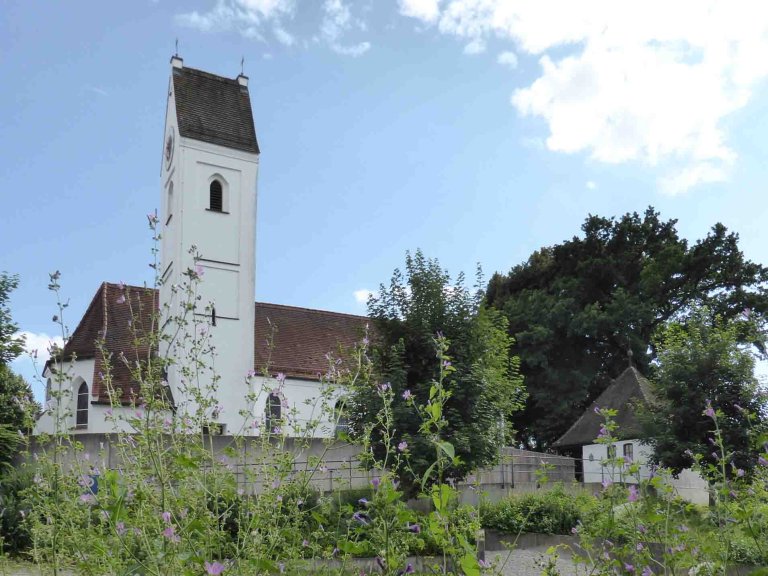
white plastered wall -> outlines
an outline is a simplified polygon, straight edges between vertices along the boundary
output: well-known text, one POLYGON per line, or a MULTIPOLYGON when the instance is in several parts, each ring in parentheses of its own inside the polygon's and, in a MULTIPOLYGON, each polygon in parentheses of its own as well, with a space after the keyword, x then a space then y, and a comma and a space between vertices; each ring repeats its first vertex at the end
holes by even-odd
MULTIPOLYGON (((633 439, 613 443, 617 456, 622 457, 624 453, 624 445, 632 445, 633 460, 640 465, 639 475, 630 476, 622 475, 621 470, 612 468, 604 463, 608 457, 608 445, 602 444, 591 444, 582 447, 584 478, 584 484, 599 484, 606 480, 615 482, 636 483, 643 480, 647 480, 652 476, 651 469, 648 464, 652 451, 650 447, 639 440, 633 439)), ((692 470, 683 470, 678 478, 670 478, 672 485, 681 497, 693 503, 706 505, 709 501, 708 483, 697 473, 692 470)))

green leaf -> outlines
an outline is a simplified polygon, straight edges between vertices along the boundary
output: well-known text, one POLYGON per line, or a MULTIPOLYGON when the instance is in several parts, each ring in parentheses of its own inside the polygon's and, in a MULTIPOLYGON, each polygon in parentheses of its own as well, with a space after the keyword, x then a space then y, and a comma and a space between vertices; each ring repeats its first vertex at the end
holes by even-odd
POLYGON ((460 565, 463 571, 466 576, 480 576, 480 567, 476 557, 472 554, 467 553, 460 560, 460 565))
POLYGON ((439 441, 438 444, 439 448, 450 458, 453 459, 455 456, 455 450, 452 444, 446 441, 439 441))

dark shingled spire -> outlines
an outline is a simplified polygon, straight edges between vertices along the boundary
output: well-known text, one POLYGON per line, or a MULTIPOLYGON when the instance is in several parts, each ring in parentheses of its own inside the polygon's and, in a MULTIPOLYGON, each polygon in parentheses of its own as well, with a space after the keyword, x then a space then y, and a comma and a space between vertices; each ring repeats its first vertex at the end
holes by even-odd
POLYGON ((173 67, 172 71, 178 127, 181 136, 244 151, 258 154, 259 150, 254 125, 248 87, 236 79, 230 79, 187 67, 173 67))

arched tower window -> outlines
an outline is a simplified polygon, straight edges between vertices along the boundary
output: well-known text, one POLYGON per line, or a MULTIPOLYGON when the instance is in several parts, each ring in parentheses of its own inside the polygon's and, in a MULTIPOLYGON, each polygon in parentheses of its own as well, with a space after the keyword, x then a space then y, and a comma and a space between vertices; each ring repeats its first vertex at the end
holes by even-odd
POLYGON ((86 383, 82 382, 78 390, 77 397, 76 424, 76 428, 87 428, 88 422, 88 415, 89 393, 88 387, 86 383))
POLYGON ((265 420, 268 433, 278 433, 278 428, 279 428, 282 416, 282 404, 280 396, 273 392, 268 395, 265 411, 265 420))
POLYGON ((211 183, 209 188, 210 194, 210 198, 209 209, 212 211, 223 212, 223 188, 221 183, 218 179, 214 179, 211 183))

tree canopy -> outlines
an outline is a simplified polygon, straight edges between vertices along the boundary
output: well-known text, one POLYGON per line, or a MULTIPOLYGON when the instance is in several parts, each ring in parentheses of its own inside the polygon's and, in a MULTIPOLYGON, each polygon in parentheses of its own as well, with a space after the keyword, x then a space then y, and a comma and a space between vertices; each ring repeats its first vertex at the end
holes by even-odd
POLYGON ((18 286, 18 277, 1 273, 0 278, 0 462, 6 462, 12 457, 19 442, 18 432, 28 429, 28 409, 34 402, 29 384, 20 376, 12 372, 8 364, 22 353, 25 339, 15 336, 18 328, 12 319, 8 303, 11 291, 18 286))
MULTIPOLYGON (((451 395, 443 411, 449 426, 443 431, 463 463, 448 472, 458 480, 477 467, 490 463, 498 456, 500 447, 511 438, 511 416, 522 406, 523 384, 518 372, 517 360, 509 355, 511 342, 504 317, 496 311, 482 306, 483 292, 479 289, 473 293, 464 287, 464 275, 459 275, 455 283, 436 259, 428 259, 418 250, 414 255, 406 254, 405 274, 395 269, 389 287, 381 285, 378 294, 369 299, 368 308, 375 325, 373 356, 378 382, 389 382, 394 393, 393 417, 396 443, 407 441, 413 471, 421 476, 434 460, 434 447, 419 432, 420 421, 416 409, 402 397, 407 389, 416 403, 426 404, 432 382, 438 378, 439 366, 434 338, 438 331, 448 340, 452 369, 443 383, 451 395)), ((381 398, 362 388, 356 392, 351 412, 352 430, 363 430, 381 408, 381 398)))
POLYGON ((733 469, 751 470, 757 462, 758 452, 750 439, 764 428, 764 404, 758 391, 754 371, 755 361, 749 347, 738 343, 746 333, 751 333, 756 341, 764 337, 755 333, 754 326, 746 317, 726 322, 719 316, 712 317, 708 308, 695 310, 687 319, 672 322, 660 329, 655 340, 658 355, 652 370, 652 383, 655 397, 642 414, 649 444, 654 448, 653 460, 677 473, 693 464, 693 454, 702 455, 703 462, 718 466, 722 456, 714 442, 714 411, 717 410, 717 421, 724 445, 732 456, 733 469))
POLYGON ((692 307, 706 305, 715 314, 727 321, 749 308, 758 323, 764 323, 768 309, 768 269, 747 260, 738 247, 738 234, 730 233, 722 224, 715 224, 705 238, 690 244, 677 233, 676 220, 663 221, 651 206, 643 214, 629 213, 617 219, 590 215, 582 226, 583 235, 534 252, 525 263, 518 265, 505 275, 495 273, 487 288, 487 303, 503 312, 509 321, 509 333, 515 340, 514 354, 519 355, 529 397, 523 414, 515 421, 523 440, 529 447, 545 448, 555 441, 624 368, 629 349, 643 373, 656 353, 651 340, 655 330, 669 320, 685 315, 692 307))

